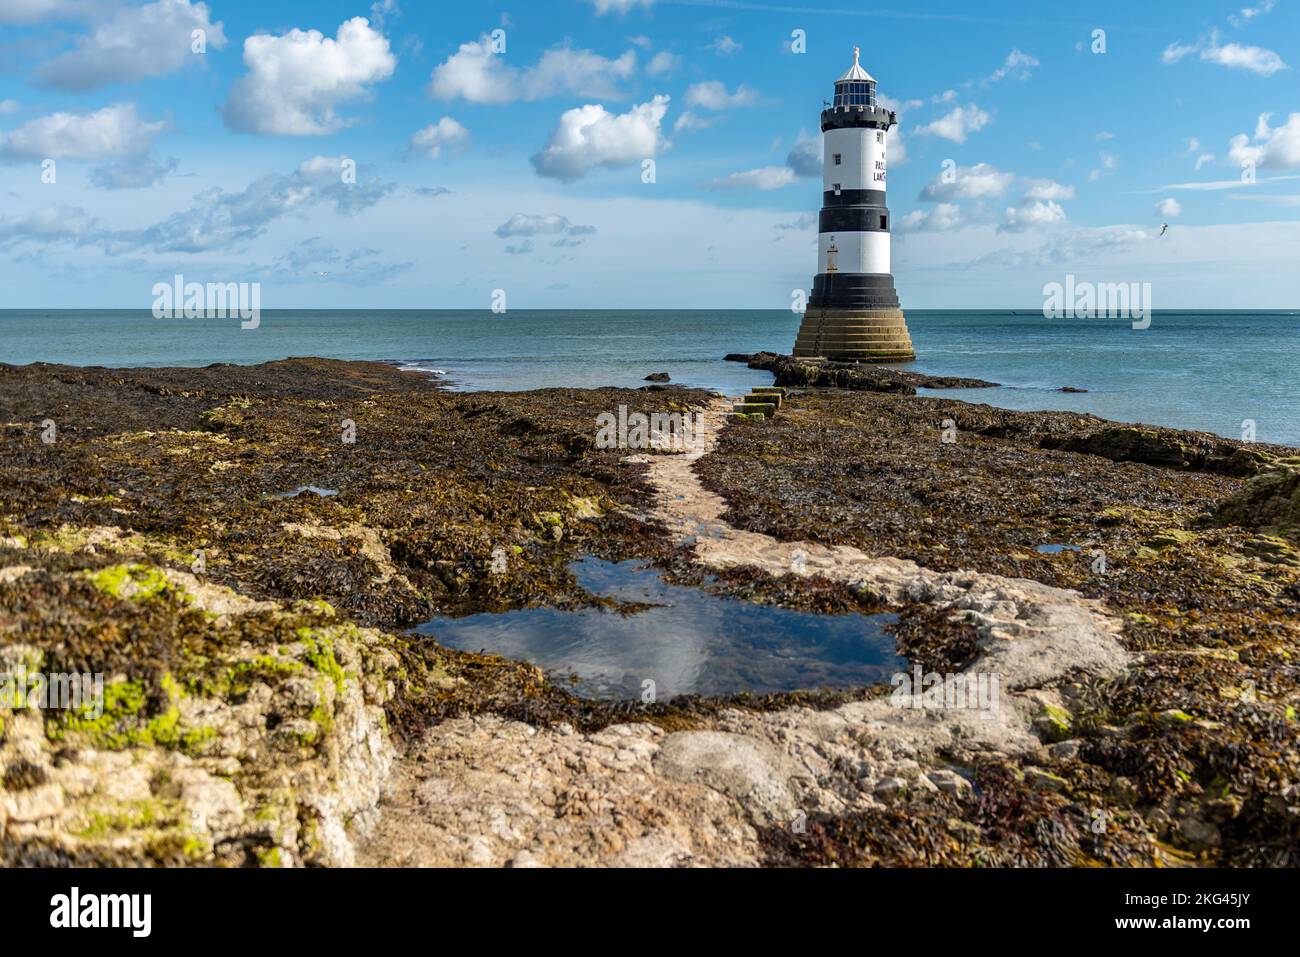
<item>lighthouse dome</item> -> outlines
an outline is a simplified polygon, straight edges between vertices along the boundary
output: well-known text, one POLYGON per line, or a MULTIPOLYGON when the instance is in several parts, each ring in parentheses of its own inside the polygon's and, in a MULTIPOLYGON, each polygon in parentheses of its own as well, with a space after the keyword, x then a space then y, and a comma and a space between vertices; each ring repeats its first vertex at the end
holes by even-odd
POLYGON ((862 68, 859 62, 860 52, 860 47, 854 46, 854 61, 852 65, 836 82, 841 83, 851 81, 866 81, 874 83, 874 78, 862 68))
POLYGON ((859 63, 860 49, 854 46, 854 63, 835 83, 834 107, 874 107, 876 100, 876 81, 859 63))

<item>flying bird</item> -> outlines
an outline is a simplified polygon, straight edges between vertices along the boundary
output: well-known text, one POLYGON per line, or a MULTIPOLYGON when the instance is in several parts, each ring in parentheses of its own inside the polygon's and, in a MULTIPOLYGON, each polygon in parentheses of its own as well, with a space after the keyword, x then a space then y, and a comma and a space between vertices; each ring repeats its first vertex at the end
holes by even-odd
POLYGON ((1163 236, 1169 228, 1169 224, 1165 223, 1167 224, 1162 224, 1162 230, 1159 236, 1163 236))
POLYGON ((317 271, 315 274, 319 277, 324 278, 329 275, 329 271, 317 271))

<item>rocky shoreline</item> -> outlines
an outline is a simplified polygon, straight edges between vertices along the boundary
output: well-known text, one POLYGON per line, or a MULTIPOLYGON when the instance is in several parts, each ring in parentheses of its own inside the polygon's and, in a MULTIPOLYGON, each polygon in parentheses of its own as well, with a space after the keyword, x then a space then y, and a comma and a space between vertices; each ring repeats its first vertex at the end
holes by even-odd
POLYGON ((0 705, 0 860, 7 864, 1058 864, 1300 864, 1300 687, 1300 507, 1297 451, 1063 413, 1019 413, 914 394, 918 389, 994 384, 761 356, 746 358, 790 388, 776 418, 727 422, 713 395, 676 387, 451 394, 427 379, 380 364, 299 359, 251 367, 132 370, 0 366, 0 654, 7 670, 104 673, 107 707, 100 717, 0 705), (527 664, 444 648, 407 630, 436 614, 595 604, 567 569, 581 555, 653 561, 668 579, 752 600, 823 612, 896 610, 899 651, 928 672, 1003 674, 1006 696, 996 718, 891 707, 885 688, 623 704, 579 699, 527 664), (596 448, 595 416, 617 408, 702 414, 709 445, 685 455, 596 448))

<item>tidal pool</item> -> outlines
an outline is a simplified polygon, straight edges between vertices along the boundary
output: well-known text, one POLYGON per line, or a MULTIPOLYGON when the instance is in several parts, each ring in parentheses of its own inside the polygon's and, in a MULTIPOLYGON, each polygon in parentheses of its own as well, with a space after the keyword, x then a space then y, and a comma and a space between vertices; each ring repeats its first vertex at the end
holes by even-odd
POLYGON ((1081 547, 1076 545, 1059 543, 1048 543, 1037 546, 1036 551, 1043 554, 1059 554, 1066 551, 1077 552, 1082 552, 1081 547))
POLYGON ((324 498, 337 496, 339 493, 337 489, 328 488, 311 485, 303 485, 289 491, 272 493, 270 497, 278 499, 282 499, 295 498, 308 493, 324 498))
POLYGON ((744 691, 760 693, 823 688, 853 688, 885 680, 906 667, 885 628, 897 615, 824 615, 755 604, 664 582, 653 567, 637 561, 614 563, 588 557, 570 566, 583 588, 626 605, 650 605, 626 610, 599 607, 570 611, 541 608, 433 619, 415 628, 446 646, 467 651, 485 651, 533 663, 582 696, 608 699, 639 698, 652 686, 658 701, 682 694, 721 695, 744 691))

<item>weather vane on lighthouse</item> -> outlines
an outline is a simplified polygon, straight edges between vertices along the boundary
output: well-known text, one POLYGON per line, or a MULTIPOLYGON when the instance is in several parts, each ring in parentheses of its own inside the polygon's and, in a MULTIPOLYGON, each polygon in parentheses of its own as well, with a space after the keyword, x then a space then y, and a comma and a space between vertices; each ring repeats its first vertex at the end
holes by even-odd
POLYGON ((886 205, 887 133, 897 122, 896 114, 877 103, 876 82, 860 65, 860 47, 854 46, 854 63, 835 83, 834 102, 821 112, 823 139, 823 203, 819 218, 819 268, 795 344, 794 355, 877 362, 909 361, 916 358, 890 270, 889 210, 886 205))

